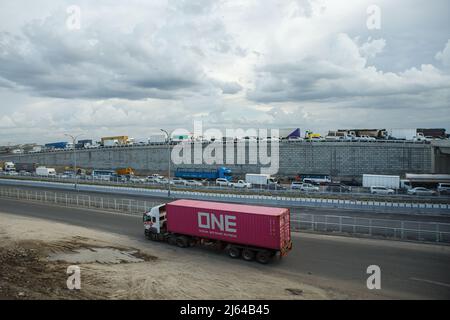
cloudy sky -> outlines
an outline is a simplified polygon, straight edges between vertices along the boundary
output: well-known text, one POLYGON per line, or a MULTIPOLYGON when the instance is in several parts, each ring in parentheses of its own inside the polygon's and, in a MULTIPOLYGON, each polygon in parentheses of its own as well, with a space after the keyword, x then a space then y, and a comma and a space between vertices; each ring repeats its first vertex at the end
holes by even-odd
POLYGON ((98 138, 104 135, 130 135, 140 141, 164 128, 171 130, 178 128, 192 129, 193 120, 202 120, 205 128, 275 128, 298 127, 323 132, 332 129, 355 127, 392 128, 437 127, 450 128, 450 2, 446 0, 347 1, 323 0, 243 0, 80 1, 42 0, 36 2, 18 0, 0 2, 0 144, 56 141, 64 140, 64 133, 83 134, 83 138, 98 138))

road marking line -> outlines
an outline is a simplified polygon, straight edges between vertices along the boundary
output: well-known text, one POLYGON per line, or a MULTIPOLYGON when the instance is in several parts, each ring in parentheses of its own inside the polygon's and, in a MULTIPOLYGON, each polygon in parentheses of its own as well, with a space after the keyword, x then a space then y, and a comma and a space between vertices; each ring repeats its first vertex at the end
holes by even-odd
POLYGON ((418 281, 425 282, 441 286, 449 287, 450 289, 450 284, 434 281, 425 279, 415 278, 409 278, 412 280, 418 281))

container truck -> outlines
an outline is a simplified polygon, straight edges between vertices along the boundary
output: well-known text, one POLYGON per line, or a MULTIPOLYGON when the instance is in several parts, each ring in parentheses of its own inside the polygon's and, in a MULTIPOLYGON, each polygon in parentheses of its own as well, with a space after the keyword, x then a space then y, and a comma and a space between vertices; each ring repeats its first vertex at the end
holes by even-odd
POLYGON ((37 167, 36 170, 36 175, 39 176, 56 176, 56 170, 53 168, 41 167, 37 167))
POLYGON ((200 179, 215 180, 219 178, 224 178, 231 182, 232 176, 231 170, 225 167, 220 167, 216 169, 192 168, 177 168, 175 172, 175 177, 179 178, 188 179, 200 179))
POLYGON ((182 199, 156 206, 143 215, 144 228, 146 237, 154 241, 163 241, 183 248, 198 245, 213 246, 218 249, 225 250, 231 258, 242 258, 248 261, 255 259, 259 262, 264 264, 269 262, 271 258, 277 254, 281 257, 286 255, 292 248, 290 229, 290 213, 289 209, 214 202, 182 199))
POLYGON ((111 137, 102 137, 101 140, 101 145, 104 146, 109 146, 124 145, 128 144, 128 143, 130 140, 128 136, 113 136, 111 137))
POLYGON ((35 172, 37 167, 37 164, 35 163, 15 163, 16 171, 20 172, 21 171, 31 172, 35 172))
POLYGON ((164 135, 153 135, 148 138, 148 142, 149 144, 156 143, 166 143, 167 141, 167 137, 164 135))
POLYGON ((378 175, 364 174, 363 177, 363 187, 369 188, 374 186, 391 188, 395 190, 400 188, 400 176, 386 175, 378 175))
POLYGON ((68 142, 54 142, 56 143, 51 143, 45 144, 45 148, 48 149, 58 149, 56 150, 62 149, 66 149, 68 144, 68 142))
POLYGON ((389 137, 392 139, 400 140, 415 141, 425 141, 426 139, 423 133, 414 128, 415 129, 390 129, 389 132, 389 137))
POLYGON ((130 167, 126 168, 121 168, 116 170, 117 175, 124 176, 133 176, 134 174, 134 170, 130 167))

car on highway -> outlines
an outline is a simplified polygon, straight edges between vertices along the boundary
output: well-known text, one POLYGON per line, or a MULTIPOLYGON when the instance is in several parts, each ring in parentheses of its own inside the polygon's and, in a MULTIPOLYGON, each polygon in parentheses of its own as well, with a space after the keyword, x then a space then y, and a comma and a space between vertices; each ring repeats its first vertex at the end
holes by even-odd
POLYGON ((352 187, 346 185, 341 183, 331 183, 327 185, 326 191, 331 192, 350 192, 352 191, 352 187))
POLYGON ((376 141, 376 138, 365 135, 361 135, 361 136, 357 138, 357 141, 362 142, 372 142, 376 141))
POLYGON ((437 188, 438 193, 442 195, 449 195, 450 193, 450 183, 439 183, 438 187, 437 188))
POLYGON ((146 178, 141 178, 132 176, 131 178, 130 176, 129 182, 134 183, 143 183, 147 182, 146 178))
POLYGON ((294 190, 300 190, 302 185, 303 185, 303 182, 297 181, 293 181, 291 184, 291 189, 294 190))
POLYGON ((301 187, 300 188, 301 191, 310 192, 315 192, 319 191, 319 187, 309 183, 303 183, 301 187))
POLYGON ((428 189, 423 187, 414 187, 416 188, 409 189, 407 192, 407 194, 412 195, 420 195, 433 196, 437 194, 437 192, 433 190, 428 189))
POLYGON ((229 185, 230 187, 235 188, 251 188, 251 183, 246 182, 243 180, 239 180, 236 182, 230 182, 229 185))
POLYGON ((229 186, 229 181, 227 179, 223 178, 217 178, 215 182, 216 186, 226 187, 229 186))
POLYGON ((388 188, 384 186, 371 186, 370 189, 370 193, 372 194, 376 194, 391 195, 395 194, 395 191, 392 189, 388 188))
POLYGON ((171 184, 178 185, 185 185, 186 181, 185 179, 177 177, 175 177, 171 179, 171 184))
POLYGON ((203 186, 203 185, 200 181, 194 180, 187 180, 185 184, 187 186, 203 186))

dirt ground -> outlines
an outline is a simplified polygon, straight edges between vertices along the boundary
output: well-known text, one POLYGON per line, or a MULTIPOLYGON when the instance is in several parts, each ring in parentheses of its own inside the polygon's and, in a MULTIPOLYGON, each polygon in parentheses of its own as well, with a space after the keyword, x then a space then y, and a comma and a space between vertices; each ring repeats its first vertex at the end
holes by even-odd
POLYGON ((175 248, 168 245, 134 240, 121 236, 44 220, 20 217, 0 213, 0 299, 321 299, 346 298, 346 296, 327 289, 306 284, 297 276, 275 274, 263 266, 256 267, 252 264, 225 263, 211 256, 210 252, 190 258, 177 256, 175 248), (71 265, 78 265, 81 271, 81 290, 68 290, 66 282, 68 278, 67 269, 71 265))

